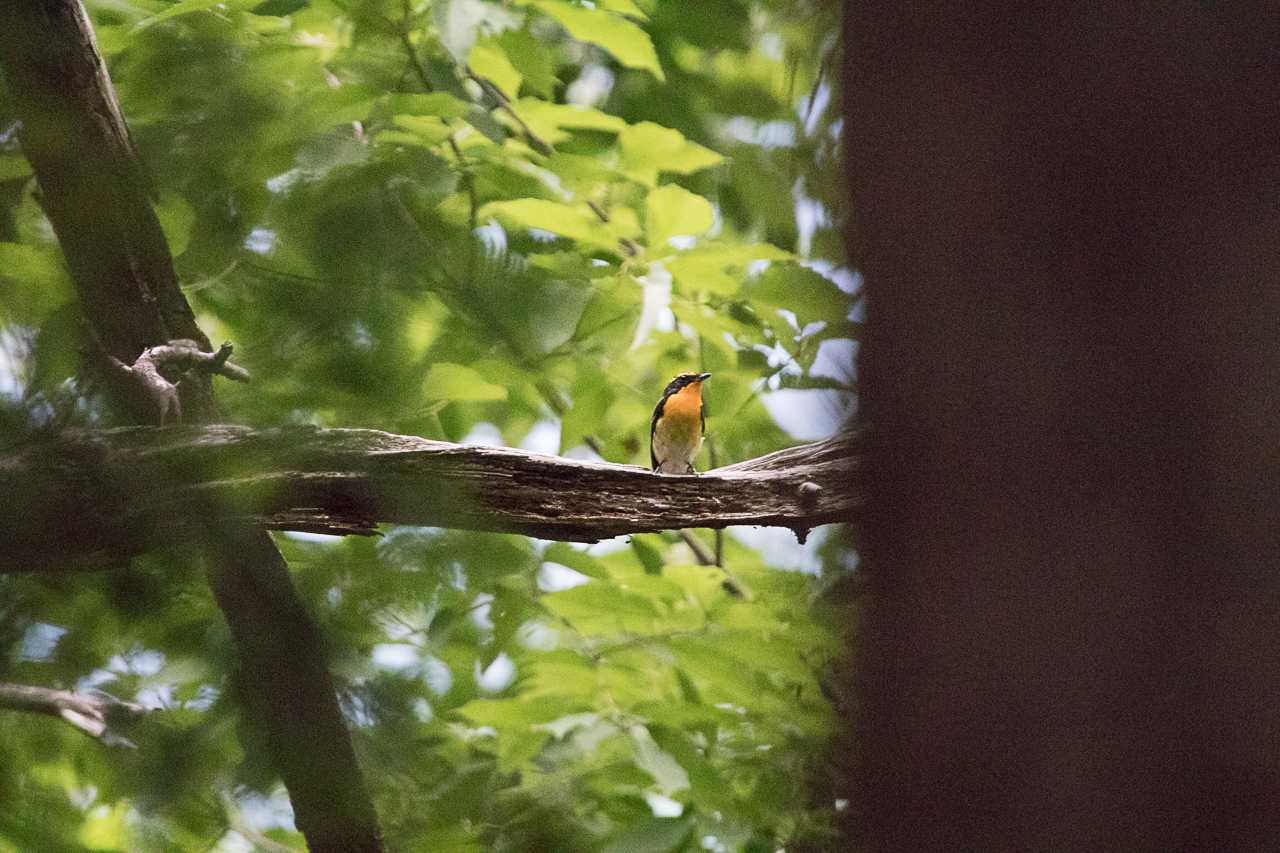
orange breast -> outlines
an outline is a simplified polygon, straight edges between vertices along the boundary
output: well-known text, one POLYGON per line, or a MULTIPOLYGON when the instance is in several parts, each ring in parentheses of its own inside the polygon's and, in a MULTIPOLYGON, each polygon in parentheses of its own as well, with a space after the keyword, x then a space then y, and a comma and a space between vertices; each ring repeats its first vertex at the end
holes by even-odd
POLYGON ((668 397, 663 409, 663 417, 691 418, 701 418, 701 383, 693 383, 686 386, 676 393, 668 397))

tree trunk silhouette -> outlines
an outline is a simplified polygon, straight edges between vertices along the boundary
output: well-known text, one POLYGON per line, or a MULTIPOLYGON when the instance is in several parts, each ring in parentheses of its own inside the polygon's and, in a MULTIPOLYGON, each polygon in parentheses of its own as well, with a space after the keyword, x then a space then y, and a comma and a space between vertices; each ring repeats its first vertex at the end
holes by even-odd
POLYGON ((1270 850, 1280 833, 1280 438, 1280 62, 1280 21, 1260 6, 1082 4, 1050 10, 1007 4, 928 7, 875 0, 846 5, 846 156, 858 224, 851 240, 867 284, 867 332, 860 361, 860 406, 871 424, 862 545, 868 571, 854 832, 873 850, 1270 850))

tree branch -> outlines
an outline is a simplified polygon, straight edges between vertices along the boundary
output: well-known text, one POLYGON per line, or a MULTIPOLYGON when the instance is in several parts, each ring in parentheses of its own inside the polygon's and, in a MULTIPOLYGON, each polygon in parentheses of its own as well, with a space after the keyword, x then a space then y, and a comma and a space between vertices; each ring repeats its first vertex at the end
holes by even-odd
POLYGON ((364 429, 320 429, 302 426, 258 430, 240 426, 213 426, 72 431, 0 455, 0 492, 16 496, 17 506, 0 516, 0 571, 101 568, 173 538, 195 534, 210 521, 240 521, 273 528, 338 534, 371 533, 377 523, 403 523, 524 534, 550 539, 588 542, 630 533, 754 524, 789 527, 802 538, 813 526, 847 519, 860 505, 851 481, 857 472, 856 439, 852 434, 791 448, 695 476, 660 475, 635 466, 572 460, 513 449, 460 445, 364 429))
POLYGON ((0 709, 44 714, 60 718, 78 730, 109 745, 135 746, 117 729, 141 718, 148 710, 142 705, 121 700, 101 691, 86 693, 10 683, 0 683, 0 709))
POLYGON ((215 352, 204 351, 196 340, 179 339, 144 349, 131 365, 127 365, 102 347, 95 335, 90 334, 98 356, 105 363, 116 380, 117 391, 128 394, 134 401, 133 408, 138 413, 149 407, 153 410, 151 420, 161 425, 183 422, 180 395, 183 380, 192 373, 209 375, 216 374, 241 382, 249 382, 249 372, 228 360, 234 348, 226 342, 215 352))

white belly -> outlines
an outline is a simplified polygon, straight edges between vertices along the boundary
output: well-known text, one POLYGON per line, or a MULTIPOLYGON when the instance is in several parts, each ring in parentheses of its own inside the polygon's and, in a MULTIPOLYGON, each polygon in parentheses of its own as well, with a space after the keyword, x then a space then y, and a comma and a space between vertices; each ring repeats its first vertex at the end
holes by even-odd
POLYGON ((653 436, 653 453, 659 461, 658 471, 662 473, 677 474, 688 474, 703 440, 697 427, 692 433, 683 430, 663 429, 661 424, 653 436))

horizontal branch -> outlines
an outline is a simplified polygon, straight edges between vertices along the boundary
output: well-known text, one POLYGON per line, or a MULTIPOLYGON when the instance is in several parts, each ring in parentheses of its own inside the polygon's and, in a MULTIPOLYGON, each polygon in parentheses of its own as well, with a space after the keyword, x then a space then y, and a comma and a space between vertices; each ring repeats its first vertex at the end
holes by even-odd
POLYGON ((120 726, 136 721, 148 712, 144 706, 118 699, 100 691, 85 693, 12 683, 0 683, 0 709, 38 713, 58 717, 80 731, 109 745, 134 746, 131 742, 117 731, 120 726))
POLYGON ((761 525, 789 527, 803 539, 809 528, 850 518, 860 503, 852 483, 857 463, 852 435, 795 447, 695 476, 659 475, 635 466, 573 460, 507 448, 466 446, 370 430, 297 426, 259 430, 238 426, 211 426, 69 431, 0 455, 0 494, 15 495, 14 505, 0 513, 0 571, 104 568, 165 541, 196 534, 214 521, 248 522, 276 529, 341 534, 369 533, 382 522, 525 534, 546 539, 589 542, 624 534, 686 528, 761 525))

